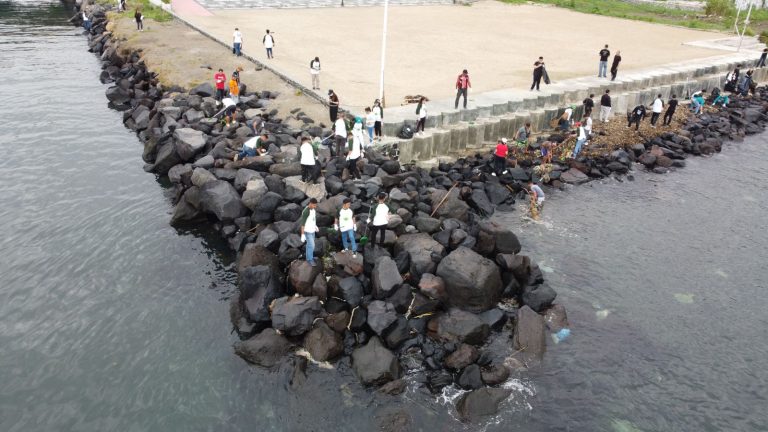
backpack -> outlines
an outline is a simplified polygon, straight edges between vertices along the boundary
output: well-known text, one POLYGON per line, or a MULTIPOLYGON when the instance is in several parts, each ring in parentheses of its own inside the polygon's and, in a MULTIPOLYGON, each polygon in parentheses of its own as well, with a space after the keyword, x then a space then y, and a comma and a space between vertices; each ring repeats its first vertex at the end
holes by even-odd
POLYGON ((414 135, 412 128, 408 125, 404 125, 398 135, 399 138, 404 139, 409 139, 413 138, 413 133, 414 135))

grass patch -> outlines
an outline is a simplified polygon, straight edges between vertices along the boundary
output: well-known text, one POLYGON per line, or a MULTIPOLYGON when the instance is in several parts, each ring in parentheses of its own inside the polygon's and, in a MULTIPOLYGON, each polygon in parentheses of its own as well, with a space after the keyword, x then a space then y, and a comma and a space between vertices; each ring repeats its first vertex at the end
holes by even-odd
MULTIPOLYGON (((133 15, 136 9, 140 9, 145 19, 151 19, 157 22, 166 22, 172 20, 173 16, 161 8, 154 5, 148 0, 126 0, 126 12, 133 20, 133 15)), ((116 0, 96 0, 94 2, 102 5, 115 7, 117 3, 116 0)), ((170 4, 170 0, 162 0, 163 3, 170 4)))

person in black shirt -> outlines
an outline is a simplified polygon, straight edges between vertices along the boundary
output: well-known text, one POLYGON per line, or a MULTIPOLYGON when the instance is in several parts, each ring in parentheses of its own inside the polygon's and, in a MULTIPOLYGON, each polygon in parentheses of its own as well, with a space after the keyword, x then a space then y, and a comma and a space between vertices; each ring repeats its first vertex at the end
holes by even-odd
POLYGON ((584 99, 583 104, 583 108, 584 116, 590 116, 594 107, 594 94, 590 94, 589 97, 584 99))
POLYGON ((530 90, 537 89, 535 90, 539 91, 540 82, 542 78, 544 65, 543 57, 539 57, 539 59, 534 63, 533 76, 533 81, 530 90))
POLYGON ((607 123, 610 115, 611 109, 611 103, 610 90, 606 90, 604 95, 601 98, 601 104, 599 120, 607 123))
POLYGON ((633 123, 637 124, 636 125, 636 130, 638 130, 640 122, 646 115, 646 110, 645 106, 641 104, 641 105, 636 106, 628 116, 628 124, 627 128, 630 128, 633 123))
POLYGON ((761 68, 765 66, 766 64, 766 60, 768 57, 768 48, 765 48, 762 53, 756 66, 757 68, 761 68))
POLYGON ((611 81, 614 81, 617 75, 618 68, 619 64, 620 63, 622 58, 621 59, 620 51, 617 51, 613 59, 612 65, 610 70, 611 74, 611 81))
POLYGON ((605 46, 599 53, 600 60, 599 65, 599 70, 598 77, 607 77, 607 61, 610 56, 610 52, 608 49, 607 43, 605 46))

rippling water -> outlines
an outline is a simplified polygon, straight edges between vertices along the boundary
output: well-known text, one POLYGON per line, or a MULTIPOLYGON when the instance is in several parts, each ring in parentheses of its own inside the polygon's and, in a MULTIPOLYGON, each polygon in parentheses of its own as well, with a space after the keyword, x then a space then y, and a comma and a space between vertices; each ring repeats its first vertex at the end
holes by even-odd
POLYGON ((87 51, 85 38, 65 22, 70 14, 59 2, 0 1, 0 149, 0 192, 0 393, 0 431, 359 431, 376 429, 387 413, 398 410, 409 414, 413 430, 641 431, 766 431, 768 349, 764 340, 766 315, 768 195, 761 184, 768 174, 764 137, 730 146, 713 159, 691 159, 687 169, 664 177, 638 174, 635 183, 597 183, 550 195, 542 224, 531 224, 515 214, 500 218, 517 226, 526 251, 541 264, 568 309, 574 335, 563 343, 550 346, 544 367, 507 384, 516 390, 500 416, 482 425, 462 425, 454 420, 448 401, 455 393, 436 400, 421 390, 411 389, 401 398, 374 395, 360 388, 343 360, 334 372, 311 367, 304 385, 290 387, 290 368, 268 373, 247 366, 232 353, 227 298, 234 286, 231 258, 207 232, 177 231, 168 225, 171 209, 169 192, 153 176, 142 172, 141 147, 133 134, 123 128, 120 114, 109 110, 98 77, 99 61, 87 51))

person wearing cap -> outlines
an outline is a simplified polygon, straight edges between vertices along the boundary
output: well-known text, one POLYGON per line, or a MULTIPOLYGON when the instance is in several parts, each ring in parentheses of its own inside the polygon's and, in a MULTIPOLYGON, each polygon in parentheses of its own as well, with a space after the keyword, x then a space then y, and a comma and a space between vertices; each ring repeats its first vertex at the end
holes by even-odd
POLYGON ((500 175, 506 173, 506 160, 509 150, 508 146, 508 142, 506 138, 500 138, 497 142, 496 148, 494 154, 494 172, 491 174, 495 176, 500 175))
POLYGON ((318 202, 316 198, 311 198, 307 207, 302 212, 300 219, 300 227, 301 241, 306 243, 305 255, 307 262, 313 267, 317 266, 314 258, 315 236, 318 230, 316 219, 316 208, 318 202))
POLYGON ((345 198, 334 223, 334 228, 340 232, 343 248, 344 248, 340 253, 346 253, 351 249, 354 257, 356 257, 357 246, 355 239, 355 232, 356 228, 355 224, 353 211, 350 207, 351 201, 349 198, 345 198))
POLYGON ((562 132, 567 132, 570 126, 571 122, 572 115, 576 105, 572 105, 565 109, 563 113, 559 119, 558 124, 559 127, 562 132))
POLYGON ((339 98, 332 89, 328 91, 329 102, 330 122, 334 122, 337 120, 340 102, 339 104, 339 98))
POLYGON ((251 138, 244 143, 239 153, 234 156, 234 161, 240 160, 246 157, 253 157, 262 155, 266 153, 266 143, 268 139, 268 136, 266 132, 262 132, 260 136, 251 138))

